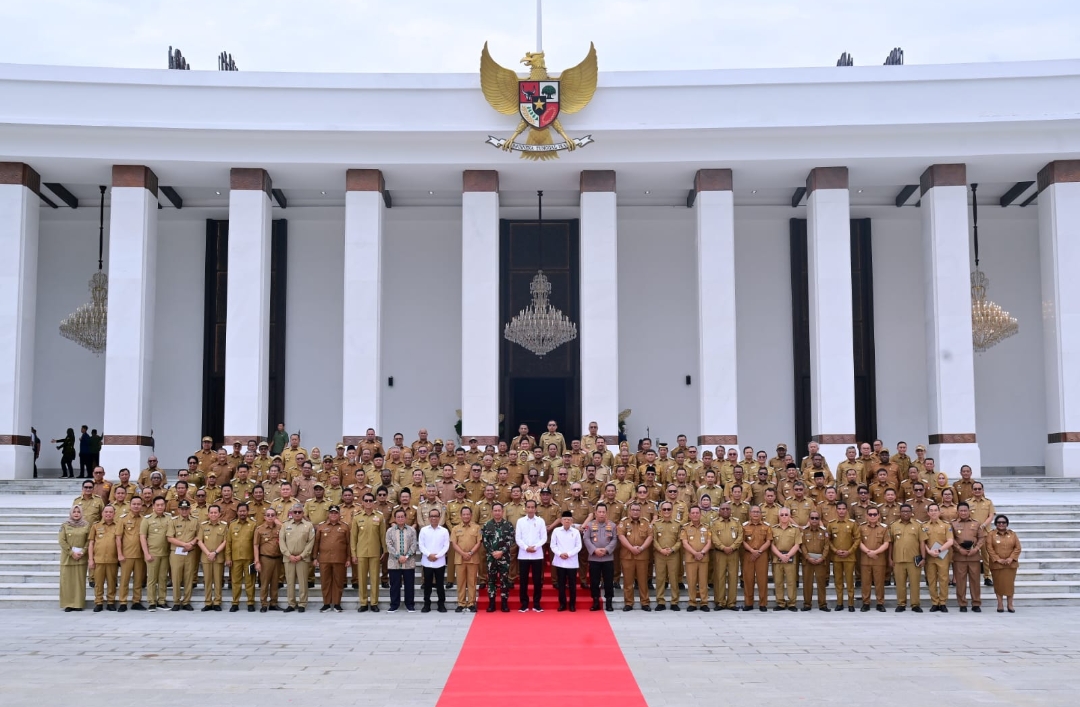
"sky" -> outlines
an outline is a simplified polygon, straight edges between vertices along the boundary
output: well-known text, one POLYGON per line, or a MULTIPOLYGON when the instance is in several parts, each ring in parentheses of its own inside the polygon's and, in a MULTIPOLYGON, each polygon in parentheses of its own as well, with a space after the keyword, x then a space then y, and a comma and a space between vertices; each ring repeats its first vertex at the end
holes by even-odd
MULTIPOLYGON (((497 61, 509 67, 536 46, 535 0, 140 0, 0 0, 0 63, 156 68, 167 68, 167 47, 178 46, 195 70, 215 70, 219 52, 230 51, 241 71, 294 71, 362 73, 478 72, 480 49, 487 40, 497 61)), ((894 46, 904 48, 906 65, 1080 58, 1080 0, 892 0, 547 0, 544 4, 544 45, 548 67, 554 72, 578 63, 595 41, 601 71, 833 66, 842 52, 852 53, 856 65, 880 65, 894 46)))

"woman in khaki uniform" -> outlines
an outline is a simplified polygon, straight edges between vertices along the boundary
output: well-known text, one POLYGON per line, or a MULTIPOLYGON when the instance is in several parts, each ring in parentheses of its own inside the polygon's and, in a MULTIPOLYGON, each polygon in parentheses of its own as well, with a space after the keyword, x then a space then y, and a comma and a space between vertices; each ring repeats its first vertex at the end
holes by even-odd
POLYGON ((61 525, 58 540, 62 550, 61 559, 60 604, 65 612, 82 611, 85 604, 88 561, 87 544, 91 525, 82 518, 82 509, 76 505, 71 509, 68 521, 61 525))
POLYGON ((990 561, 990 569, 998 605, 997 609, 999 613, 1003 612, 1003 597, 1007 597, 1008 613, 1014 613, 1015 609, 1013 604, 1018 561, 1021 551, 1021 544, 1015 533, 1008 529, 1009 521, 1006 515, 996 515, 995 520, 995 531, 988 536, 986 546, 990 561))

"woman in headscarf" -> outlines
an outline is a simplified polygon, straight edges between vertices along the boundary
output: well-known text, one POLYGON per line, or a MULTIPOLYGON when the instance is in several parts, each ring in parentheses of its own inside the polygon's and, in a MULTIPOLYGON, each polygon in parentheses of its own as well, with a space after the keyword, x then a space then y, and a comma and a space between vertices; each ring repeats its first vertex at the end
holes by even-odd
POLYGON ((76 455, 76 440, 73 428, 68 428, 66 436, 60 440, 54 439, 50 441, 57 445, 56 449, 61 450, 62 456, 61 460, 62 474, 62 478, 74 478, 74 472, 72 463, 76 455))
POLYGON ((61 525, 58 539, 61 547, 60 588, 60 604, 65 612, 82 611, 85 606, 88 562, 87 548, 90 524, 82 518, 82 509, 78 506, 73 506, 70 512, 69 519, 61 525))
POLYGON ((1014 604, 1015 580, 1021 548, 1021 544, 1015 533, 1008 528, 1009 522, 1007 516, 1000 514, 995 517, 995 527, 987 539, 987 549, 995 594, 997 598, 997 612, 1003 612, 1003 598, 1007 597, 1007 609, 1009 613, 1015 613, 1014 604))

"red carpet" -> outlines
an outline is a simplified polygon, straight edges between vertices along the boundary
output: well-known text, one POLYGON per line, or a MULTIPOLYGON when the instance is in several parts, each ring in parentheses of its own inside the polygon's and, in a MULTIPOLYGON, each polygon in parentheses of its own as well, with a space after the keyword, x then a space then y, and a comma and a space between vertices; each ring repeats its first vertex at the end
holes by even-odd
POLYGON ((574 613, 546 609, 543 613, 519 614, 517 597, 511 597, 511 613, 486 613, 487 597, 483 595, 463 646, 436 707, 474 707, 494 699, 520 707, 595 707, 599 704, 617 704, 621 707, 647 707, 644 698, 614 636, 605 612, 589 612, 587 604, 574 613))

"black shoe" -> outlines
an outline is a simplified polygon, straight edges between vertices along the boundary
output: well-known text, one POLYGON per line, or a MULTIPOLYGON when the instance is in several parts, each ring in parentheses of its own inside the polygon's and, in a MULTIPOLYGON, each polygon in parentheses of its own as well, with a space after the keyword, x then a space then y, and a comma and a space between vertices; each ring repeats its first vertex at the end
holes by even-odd
MULTIPOLYGON (((333 609, 335 613, 342 613, 343 611, 343 607, 339 604, 335 605, 333 605, 333 609)), ((413 610, 409 609, 410 613, 413 610)))
MULTIPOLYGON (((503 597, 501 601, 501 611, 504 613, 509 613, 510 611, 508 599, 507 597, 503 597)), ((539 607, 533 607, 538 608, 539 607)))
POLYGON ((900 605, 895 608, 895 613, 902 613, 906 611, 906 606, 902 605, 900 605))
POLYGON ((470 613, 477 613, 477 608, 475 604, 471 606, 468 609, 470 613))
POLYGON ((671 611, 675 611, 676 612, 681 611, 681 606, 677 603, 673 603, 670 608, 671 611))
POLYGON ((886 610, 885 606, 882 604, 878 604, 876 608, 877 611, 880 612, 884 613, 886 610))
POLYGON ((188 604, 187 603, 182 605, 183 610, 186 611, 194 611, 192 604, 188 604))
POLYGON ((753 606, 752 604, 744 604, 742 608, 742 611, 746 612, 747 611, 752 611, 754 607, 753 606))
POLYGON ((444 604, 439 604, 437 607, 436 611, 439 613, 447 613, 447 609, 444 604))
POLYGON ((830 612, 831 608, 827 605, 823 605, 818 607, 818 610, 821 611, 826 612, 830 612))
POLYGON ((284 613, 291 613, 296 611, 296 608, 292 606, 288 606, 284 609, 284 613))
MULTIPOLYGON (((486 611, 488 613, 493 613, 496 611, 496 607, 494 599, 489 601, 489 605, 486 611)), ((522 611, 527 611, 527 609, 523 609, 522 611)))
POLYGON ((445 584, 445 588, 448 589, 454 588, 454 586, 455 586, 453 582, 448 582, 445 584))
POLYGON ((576 604, 572 604, 568 607, 570 612, 576 612, 576 604))
POLYGON ((254 604, 249 604, 247 607, 247 612, 252 613, 256 611, 254 604))
POLYGON ((599 601, 594 601, 590 609, 590 611, 594 612, 599 611, 601 610, 601 606, 599 601))
POLYGON ((839 612, 844 610, 844 604, 837 604, 834 609, 834 610, 839 612))
POLYGON ((777 605, 772 608, 773 611, 780 611, 784 610, 784 607, 777 605))
POLYGON ((117 603, 113 602, 106 605, 106 610, 109 611, 116 611, 117 609, 117 603))
POLYGON ((307 584, 307 588, 309 589, 313 589, 315 585, 315 583, 311 581, 310 580, 307 584))
POLYGON ((320 613, 326 613, 332 610, 332 609, 331 605, 325 604, 323 605, 322 605, 320 609, 320 613))
POLYGON ((984 581, 984 586, 991 587, 993 586, 993 580, 989 578, 985 578, 984 581))
POLYGON ((457 606, 455 610, 455 613, 461 613, 465 611, 465 607, 463 606, 457 606))
POLYGON ((861 608, 861 612, 866 612, 870 611, 870 605, 864 603, 861 608))
POLYGON ((146 607, 141 603, 133 603, 130 608, 130 610, 135 611, 147 611, 146 607))
POLYGON ((421 610, 421 613, 430 613, 431 609, 430 605, 424 605, 421 610))
POLYGON ((606 611, 611 612, 614 610, 613 607, 613 601, 609 599, 609 600, 606 601, 605 606, 606 611))
POLYGON ((658 612, 666 611, 668 609, 667 608, 666 604, 660 603, 658 603, 655 610, 658 612))
POLYGON ((259 609, 260 614, 261 613, 267 613, 268 609, 266 606, 264 606, 259 609))
POLYGON ((797 610, 798 609, 794 606, 790 606, 786 609, 790 612, 796 612, 797 610))
POLYGON ((298 606, 297 608, 297 612, 300 613, 305 613, 306 609, 306 607, 302 606, 298 606))
POLYGON ((973 606, 971 609, 972 612, 977 613, 981 613, 981 606, 973 606))
POLYGON ((179 604, 175 604, 171 607, 171 611, 176 612, 180 611, 182 607, 183 606, 179 604))
POLYGON ((160 610, 171 610, 171 606, 166 603, 161 603, 163 604, 158 604, 157 607, 160 610))
POLYGON ((222 610, 220 605, 214 605, 213 610, 219 612, 223 611, 222 610))
POLYGON ((366 605, 360 605, 358 608, 358 613, 364 613, 368 611, 369 607, 366 605))
POLYGON ((691 604, 686 608, 687 613, 691 613, 696 612, 698 611, 698 607, 695 605, 691 604))
POLYGON ((126 604, 122 604, 115 610, 119 613, 123 613, 125 612, 129 609, 128 608, 126 604))
POLYGON ((282 611, 282 610, 278 605, 274 604, 269 606, 269 611, 273 612, 274 611, 282 611))
POLYGON ((768 611, 768 607, 764 606, 760 606, 759 609, 759 611, 763 612, 767 612, 768 611))
POLYGON ((67 607, 63 609, 65 613, 69 613, 75 611, 75 609, 71 607, 67 607))
POLYGON ((962 613, 967 613, 968 611, 968 607, 966 606, 960 606, 959 608, 959 612, 962 613))
MULTIPOLYGON (((371 612, 375 613, 379 613, 380 610, 377 604, 374 604, 369 607, 371 612)), ((473 607, 473 608, 475 612, 475 607, 473 607)))
POLYGON ((213 607, 209 605, 205 605, 201 610, 202 612, 206 612, 213 611, 213 607))
POLYGON ((917 613, 923 613, 921 606, 916 605, 911 608, 912 612, 917 613))
POLYGON ((806 612, 811 610, 811 607, 807 606, 803 606, 802 608, 801 606, 801 611, 806 612))
POLYGON ((848 611, 851 612, 855 612, 856 610, 855 606, 853 605, 852 605, 848 607, 848 611))
POLYGON ((948 607, 944 605, 940 605, 937 610, 942 613, 947 613, 948 611, 948 607))
POLYGON ((644 611, 652 611, 652 607, 647 604, 642 604, 641 606, 641 610, 644 611))
POLYGON ((389 589, 389 583, 386 581, 380 583, 380 587, 384 589, 389 589))
POLYGON ((931 605, 930 610, 929 608, 929 613, 935 613, 939 611, 940 607, 937 605, 931 605))
POLYGON ((699 611, 707 613, 711 611, 708 605, 703 605, 699 607, 699 611))
POLYGON ((239 606, 234 604, 230 608, 229 613, 234 613, 239 611, 239 606))
POLYGON ((685 591, 686 589, 686 587, 684 583, 680 582, 678 585, 679 589, 685 591))
POLYGON ((567 611, 567 606, 565 605, 560 605, 557 610, 557 612, 563 612, 567 611))
POLYGON ((104 609, 103 605, 98 604, 94 606, 93 612, 96 613, 102 612, 104 609))
POLYGON ((629 605, 624 605, 622 612, 629 612, 633 610, 633 607, 629 605))

